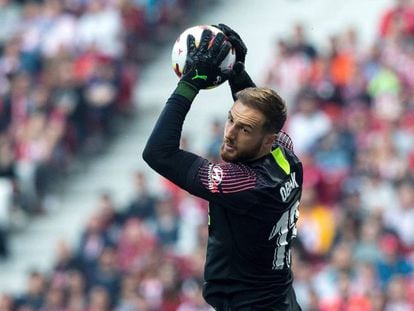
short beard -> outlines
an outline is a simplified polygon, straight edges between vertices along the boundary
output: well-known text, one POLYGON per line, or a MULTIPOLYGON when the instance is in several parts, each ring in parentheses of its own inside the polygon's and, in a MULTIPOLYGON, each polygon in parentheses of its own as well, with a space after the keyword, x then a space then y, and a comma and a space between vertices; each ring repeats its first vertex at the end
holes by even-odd
POLYGON ((226 153, 224 151, 224 141, 220 149, 220 155, 223 161, 230 163, 244 162, 248 162, 256 158, 259 150, 260 150, 260 143, 259 143, 255 146, 249 150, 243 151, 239 153, 238 153, 236 149, 236 153, 232 156, 228 157, 226 153))

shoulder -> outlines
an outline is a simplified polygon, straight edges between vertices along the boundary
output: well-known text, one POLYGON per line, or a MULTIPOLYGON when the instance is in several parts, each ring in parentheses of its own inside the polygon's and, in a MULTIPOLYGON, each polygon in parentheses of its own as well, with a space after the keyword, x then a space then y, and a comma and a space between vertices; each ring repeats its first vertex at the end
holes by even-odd
POLYGON ((276 145, 268 156, 268 160, 266 164, 274 168, 275 174, 279 175, 283 179, 287 175, 294 171, 302 171, 302 164, 300 160, 296 155, 293 150, 282 145, 276 145))
POLYGON ((282 145, 276 148, 268 155, 262 159, 261 163, 256 165, 257 186, 262 189, 280 189, 273 193, 281 195, 281 201, 286 202, 293 190, 302 188, 303 178, 303 170, 302 165, 298 157, 294 154, 292 150, 284 148, 282 145))

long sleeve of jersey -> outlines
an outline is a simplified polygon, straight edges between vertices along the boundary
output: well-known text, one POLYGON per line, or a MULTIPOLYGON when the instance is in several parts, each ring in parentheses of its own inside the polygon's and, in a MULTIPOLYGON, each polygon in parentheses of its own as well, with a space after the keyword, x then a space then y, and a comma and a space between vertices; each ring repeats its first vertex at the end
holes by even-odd
POLYGON ((148 164, 153 169, 163 176, 172 181, 180 187, 184 187, 187 182, 188 170, 197 160, 201 160, 201 158, 194 154, 183 150, 179 148, 183 123, 191 105, 191 101, 183 96, 176 93, 173 93, 168 100, 148 140, 143 153, 143 158, 148 164))
POLYGON ((229 208, 234 208, 241 211, 246 207, 252 205, 247 203, 253 200, 251 192, 245 191, 253 188, 256 183, 255 172, 242 164, 219 164, 211 163, 206 159, 193 153, 183 150, 179 148, 183 124, 192 102, 191 100, 174 92, 167 101, 165 106, 157 121, 155 126, 148 140, 143 153, 143 157, 150 167, 163 176, 190 193, 210 201, 215 201, 223 203, 229 208), (244 202, 243 206, 239 205, 240 200, 244 202))

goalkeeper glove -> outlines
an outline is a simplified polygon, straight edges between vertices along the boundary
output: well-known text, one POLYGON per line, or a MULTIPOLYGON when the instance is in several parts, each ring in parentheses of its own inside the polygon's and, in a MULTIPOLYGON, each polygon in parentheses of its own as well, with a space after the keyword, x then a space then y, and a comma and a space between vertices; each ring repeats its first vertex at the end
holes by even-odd
POLYGON ((206 29, 202 33, 199 46, 196 47, 194 36, 188 34, 187 41, 187 56, 185 65, 183 75, 180 81, 184 82, 196 90, 205 89, 220 84, 223 80, 227 78, 221 71, 222 70, 218 67, 227 55, 230 49, 230 44, 225 41, 225 36, 219 32, 212 41, 212 32, 206 29))
POLYGON ((228 26, 224 24, 220 24, 216 25, 212 25, 215 27, 221 30, 225 35, 232 46, 235 50, 236 54, 236 62, 240 62, 244 63, 247 51, 247 47, 246 46, 242 40, 239 34, 237 33, 232 29, 228 26))
POLYGON ((234 100, 236 100, 236 93, 239 91, 249 87, 256 87, 255 83, 253 82, 248 74, 245 70, 244 62, 247 52, 247 48, 240 36, 240 35, 228 26, 224 24, 213 25, 224 33, 234 49, 236 53, 236 62, 231 72, 228 73, 228 79, 232 94, 234 100))

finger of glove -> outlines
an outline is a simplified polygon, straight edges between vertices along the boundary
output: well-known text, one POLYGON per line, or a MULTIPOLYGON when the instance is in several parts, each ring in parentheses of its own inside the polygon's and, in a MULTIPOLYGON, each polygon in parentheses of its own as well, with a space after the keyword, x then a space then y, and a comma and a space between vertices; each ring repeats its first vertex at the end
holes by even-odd
POLYGON ((221 70, 221 76, 223 80, 227 80, 231 78, 234 74, 232 69, 223 69, 225 70, 221 70))
POLYGON ((227 79, 233 79, 243 72, 245 68, 244 64, 241 62, 236 62, 231 69, 227 68, 226 68, 221 71, 222 72, 222 76, 227 79))
POLYGON ((183 75, 185 75, 190 72, 193 68, 194 67, 194 63, 192 59, 188 57, 187 57, 183 70, 183 75))
POLYGON ((232 36, 229 36, 228 39, 232 44, 236 50, 236 54, 238 52, 244 55, 247 53, 247 48, 243 41, 239 38, 236 38, 232 36))
POLYGON ((229 52, 231 48, 231 46, 229 42, 224 42, 221 46, 219 51, 216 57, 216 63, 219 64, 225 59, 229 52))
POLYGON ((225 24, 219 23, 216 27, 220 29, 226 36, 235 36, 240 38, 238 34, 231 28, 225 24))
POLYGON ((236 57, 236 61, 240 61, 240 62, 244 63, 245 61, 247 50, 246 48, 242 48, 239 46, 233 44, 233 46, 235 50, 236 57))
POLYGON ((244 62, 246 53, 247 53, 247 48, 245 44, 238 33, 236 32, 228 26, 224 24, 219 24, 218 27, 227 37, 230 42, 235 49, 236 53, 236 57, 238 61, 240 61, 244 62))
POLYGON ((222 46, 225 40, 225 35, 221 33, 218 33, 215 37, 211 46, 209 50, 210 54, 212 57, 216 57, 219 53, 222 46))
POLYGON ((196 49, 195 38, 193 35, 189 34, 187 37, 187 55, 192 55, 196 49))
POLYGON ((222 31, 230 42, 235 48, 240 45, 240 49, 246 49, 245 45, 242 40, 240 36, 232 29, 228 26, 224 24, 220 24, 218 25, 214 25, 214 26, 222 31))
POLYGON ((245 67, 243 63, 239 61, 235 61, 237 62, 233 65, 233 71, 235 75, 239 74, 244 71, 245 67))
POLYGON ((212 37, 212 33, 211 30, 205 29, 204 29, 202 33, 200 41, 199 50, 201 52, 206 52, 209 47, 210 42, 212 37))

